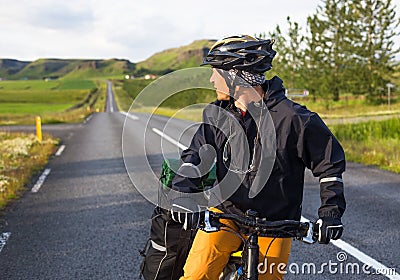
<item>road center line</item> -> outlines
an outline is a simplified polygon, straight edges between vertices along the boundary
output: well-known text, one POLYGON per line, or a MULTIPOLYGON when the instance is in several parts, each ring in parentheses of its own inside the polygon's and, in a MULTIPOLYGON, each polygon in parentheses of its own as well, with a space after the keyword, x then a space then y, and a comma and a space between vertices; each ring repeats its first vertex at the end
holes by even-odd
POLYGON ((47 168, 49 169, 45 169, 42 174, 39 178, 36 183, 31 190, 32 193, 37 193, 43 184, 46 178, 49 174, 51 170, 51 169, 47 168))
POLYGON ((126 112, 120 111, 120 113, 129 118, 132 120, 138 120, 140 119, 136 116, 132 114, 126 112))
POLYGON ((57 151, 55 155, 58 156, 60 156, 64 150, 66 146, 65 145, 61 145, 57 151))
MULTIPOLYGON (((351 255, 357 259, 361 262, 369 266, 378 271, 390 271, 390 269, 381 263, 372 258, 351 245, 342 240, 331 240, 331 243, 342 250, 351 255)), ((188 148, 156 128, 151 128, 154 132, 173 144, 184 150, 188 148)), ((398 273, 394 273, 394 275, 383 275, 391 279, 395 279, 400 280, 400 276, 398 273)), ((310 221, 310 220, 302 216, 302 221, 310 221)))
POLYGON ((180 149, 185 150, 189 148, 175 140, 161 131, 156 128, 152 128, 153 132, 154 132, 166 140, 175 145, 179 147, 180 149))
POLYGON ((6 233, 2 233, 0 236, 0 254, 2 250, 6 244, 7 241, 11 235, 11 233, 9 232, 4 232, 6 233))
POLYGON ((113 104, 112 87, 111 82, 108 82, 108 88, 109 104, 109 108, 111 113, 115 112, 114 111, 113 104))

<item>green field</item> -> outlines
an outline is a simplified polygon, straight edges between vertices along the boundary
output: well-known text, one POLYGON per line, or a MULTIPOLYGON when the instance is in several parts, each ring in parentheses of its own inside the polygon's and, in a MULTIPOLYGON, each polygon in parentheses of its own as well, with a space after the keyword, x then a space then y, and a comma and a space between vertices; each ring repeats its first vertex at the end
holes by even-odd
POLYGON ((63 79, 59 80, 44 81, 42 80, 0 81, 0 125, 19 124, 28 124, 33 122, 35 116, 41 116, 44 123, 71 122, 81 121, 85 116, 93 111, 101 111, 104 105, 99 103, 106 101, 104 96, 105 90, 105 86, 97 82, 90 80, 71 80, 63 79))
POLYGON ((63 80, 59 88, 61 90, 88 90, 95 88, 96 85, 95 84, 92 80, 63 80))
POLYGON ((1 104, 0 105, 0 117, 2 113, 3 114, 35 114, 39 115, 47 113, 57 112, 61 112, 66 110, 74 105, 73 103, 59 104, 53 104, 49 105, 47 102, 47 104, 39 103, 3 103, 1 104))
POLYGON ((9 80, 11 81, 5 80, 7 81, 0 81, 0 91, 5 90, 28 90, 26 91, 35 90, 66 90, 71 89, 78 90, 76 89, 83 90, 91 89, 96 86, 94 82, 90 80, 51 80, 47 81, 41 80, 9 80))
POLYGON ((48 82, 41 80, 29 80, 25 81, 23 80, 13 81, 9 80, 11 81, 5 80, 7 81, 0 81, 0 91, 7 90, 27 90, 25 91, 32 90, 47 90, 56 89, 60 86, 61 82, 59 81, 48 81, 48 82))
POLYGON ((50 107, 54 104, 66 103, 73 104, 77 102, 82 100, 89 92, 88 90, 26 90, 0 90, 0 103, 13 103, 17 104, 24 103, 36 103, 49 104, 50 107))

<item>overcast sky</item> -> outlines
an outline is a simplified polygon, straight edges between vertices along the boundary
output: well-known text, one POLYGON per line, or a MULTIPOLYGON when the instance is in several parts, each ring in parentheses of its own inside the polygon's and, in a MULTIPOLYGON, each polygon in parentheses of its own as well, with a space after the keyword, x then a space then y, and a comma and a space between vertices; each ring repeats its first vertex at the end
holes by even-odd
MULTIPOLYGON (((66 1, 54 0, 0 0, 0 58, 13 58, 21 60, 34 60, 40 58, 123 58, 136 62, 143 60, 156 52, 169 48, 185 45, 197 39, 214 39, 237 34, 251 34, 272 31, 277 24, 286 30, 286 17, 289 16, 305 28, 307 16, 313 14, 321 0, 286 0, 232 1, 202 0, 198 1, 164 0, 141 1, 137 0, 70 0, 66 1)), ((394 4, 400 9, 400 0, 393 0, 394 4)), ((400 41, 398 37, 395 44, 400 45, 400 41)))

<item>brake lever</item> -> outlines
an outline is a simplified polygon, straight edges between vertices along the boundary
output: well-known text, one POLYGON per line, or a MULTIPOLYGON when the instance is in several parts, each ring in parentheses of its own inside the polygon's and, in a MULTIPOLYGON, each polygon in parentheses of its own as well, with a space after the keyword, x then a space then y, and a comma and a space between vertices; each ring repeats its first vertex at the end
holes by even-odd
POLYGON ((317 238, 315 234, 315 224, 312 222, 310 221, 306 223, 308 223, 308 227, 307 234, 305 237, 300 238, 300 240, 304 242, 304 243, 311 244, 315 243, 317 240, 317 238))
POLYGON ((212 221, 210 218, 210 211, 206 210, 204 213, 204 225, 200 226, 200 229, 208 233, 212 232, 216 232, 220 230, 220 227, 222 224, 216 221, 212 221))

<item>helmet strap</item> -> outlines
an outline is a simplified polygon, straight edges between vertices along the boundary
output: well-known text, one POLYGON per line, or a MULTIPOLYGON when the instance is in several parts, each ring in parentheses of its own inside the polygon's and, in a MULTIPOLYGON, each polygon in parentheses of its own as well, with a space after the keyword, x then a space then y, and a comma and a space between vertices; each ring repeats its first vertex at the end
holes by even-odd
POLYGON ((229 89, 229 93, 230 99, 229 98, 230 105, 234 105, 235 100, 234 97, 236 88, 236 84, 237 78, 239 73, 236 74, 234 79, 231 83, 230 85, 227 80, 226 78, 226 81, 229 89))
POLYGON ((232 80, 228 78, 228 74, 229 75, 226 70, 222 70, 217 68, 216 69, 224 79, 227 86, 229 90, 229 103, 230 105, 234 105, 235 100, 234 97, 236 87, 237 75, 235 75, 235 77, 232 82, 232 80))
POLYGON ((237 72, 233 81, 232 82, 231 86, 228 85, 230 92, 230 100, 233 105, 234 105, 235 100, 234 97, 236 89, 236 85, 238 84, 240 78, 244 80, 242 76, 242 70, 237 70, 237 72))

